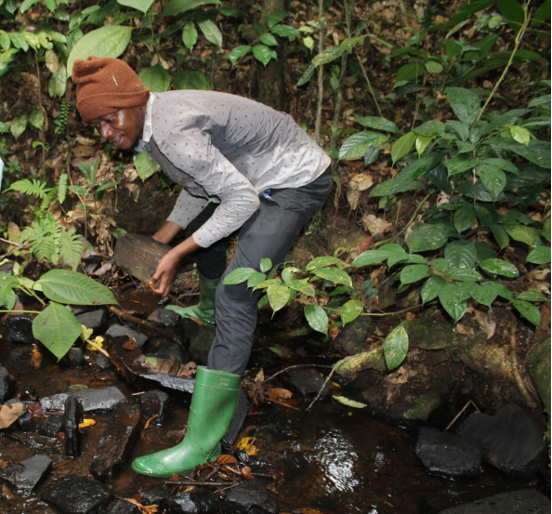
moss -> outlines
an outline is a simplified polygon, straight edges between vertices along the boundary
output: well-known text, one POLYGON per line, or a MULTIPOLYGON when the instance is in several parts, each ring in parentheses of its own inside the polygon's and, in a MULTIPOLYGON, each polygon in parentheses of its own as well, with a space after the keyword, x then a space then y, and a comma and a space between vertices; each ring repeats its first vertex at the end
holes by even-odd
POLYGON ((543 404, 548 417, 548 426, 547 437, 550 441, 551 398, 551 342, 549 338, 536 344, 529 353, 527 358, 530 374, 532 378, 543 404))

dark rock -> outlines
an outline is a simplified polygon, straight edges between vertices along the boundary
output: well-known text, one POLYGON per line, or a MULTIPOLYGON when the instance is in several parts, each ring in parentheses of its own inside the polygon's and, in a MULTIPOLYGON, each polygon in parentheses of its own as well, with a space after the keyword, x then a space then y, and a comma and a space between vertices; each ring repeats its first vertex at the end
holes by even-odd
POLYGON ((9 328, 9 336, 12 342, 31 344, 38 344, 38 341, 33 337, 32 329, 33 317, 28 314, 11 314, 7 316, 5 325, 9 328))
POLYGON ((188 351, 191 359, 201 364, 206 364, 210 348, 214 340, 216 328, 214 325, 200 325, 191 319, 189 318, 182 318, 181 322, 181 326, 184 333, 184 338, 188 346, 188 351))
POLYGON ((41 426, 39 430, 39 435, 50 438, 57 438, 59 433, 64 432, 65 428, 65 420, 63 415, 50 415, 44 419, 41 426))
POLYGON ((68 305, 69 309, 72 311, 75 316, 78 316, 88 311, 92 308, 88 305, 68 305))
POLYGON ((181 317, 179 314, 173 311, 165 309, 157 308, 149 316, 147 320, 179 336, 184 336, 184 332, 180 323, 181 317))
MULTIPOLYGON (((21 289, 14 289, 15 293, 18 299, 25 308, 37 305, 38 302, 35 296, 30 295, 21 289)), ((43 299, 44 299, 44 295, 39 291, 35 291, 35 294, 43 299)), ((8 273, 12 274, 11 271, 8 273)))
POLYGON ((455 507, 443 510, 438 514, 549 514, 551 509, 550 502, 543 494, 535 490, 529 490, 518 491, 498 494, 487 498, 455 507))
POLYGON ((158 337, 148 343, 146 356, 151 357, 155 357, 161 359, 168 359, 175 358, 178 365, 185 364, 190 361, 188 353, 184 347, 179 344, 164 337, 158 337))
POLYGON ((19 429, 23 432, 37 432, 38 428, 36 423, 33 417, 27 411, 18 418, 17 422, 19 429))
POLYGON ((249 406, 249 400, 246 393, 240 389, 237 406, 230 426, 221 443, 223 447, 231 451, 239 431, 248 412, 249 406))
POLYGON ((78 322, 88 328, 93 330, 95 334, 99 334, 104 332, 107 326, 107 314, 105 309, 99 309, 90 311, 77 315, 78 322))
POLYGON ((35 388, 32 384, 25 384, 20 390, 19 394, 19 398, 24 402, 34 402, 38 401, 38 395, 35 388))
POLYGON ((475 440, 463 438, 455 434, 445 433, 433 428, 423 427, 419 430, 415 448, 415 454, 430 472, 452 477, 475 476, 479 474, 483 456, 482 446, 475 440))
POLYGON ((275 352, 268 348, 262 348, 258 349, 253 349, 247 367, 250 368, 268 368, 278 366, 282 362, 282 358, 275 352))
POLYGON ((271 495, 262 481, 257 478, 235 488, 229 489, 223 502, 221 509, 221 514, 279 514, 279 509, 277 503, 271 495))
POLYGON ((134 444, 139 436, 140 409, 137 405, 127 404, 121 404, 116 407, 113 415, 105 429, 98 446, 96 455, 90 468, 90 473, 100 480, 105 481, 112 481, 118 468, 122 467, 128 460, 134 448, 134 444))
POLYGON ((50 485, 45 489, 41 495, 42 500, 52 504, 63 514, 100 514, 111 503, 113 496, 110 489, 103 484, 93 479, 86 477, 70 475, 61 478, 50 485))
POLYGON ((140 491, 136 497, 138 502, 145 506, 158 505, 161 501, 169 496, 170 492, 166 490, 156 489, 149 490, 144 490, 140 491))
POLYGON ((300 369, 287 372, 287 385, 297 392, 304 401, 312 401, 319 393, 323 386, 324 388, 320 395, 320 400, 327 398, 331 391, 327 384, 324 387, 325 378, 316 371, 311 369, 300 369))
POLYGON ((27 373, 35 371, 32 360, 33 354, 33 350, 37 347, 29 345, 13 345, 4 364, 9 371, 10 375, 16 378, 20 373, 27 373))
POLYGON ((124 336, 134 339, 139 349, 142 349, 148 338, 146 334, 139 332, 126 325, 112 324, 108 329, 105 334, 105 336, 112 338, 124 336))
POLYGON ((11 466, 2 472, 2 478, 8 481, 18 490, 24 493, 30 493, 42 480, 50 470, 52 465, 52 460, 44 455, 36 455, 18 464, 11 466))
POLYGON ((84 412, 97 411, 109 411, 114 409, 116 405, 127 401, 122 392, 115 386, 110 386, 105 388, 89 389, 56 394, 50 397, 44 397, 39 401, 44 411, 64 411, 65 401, 70 396, 75 397, 81 401, 84 412))
POLYGON ((484 457, 485 461, 507 473, 516 475, 531 476, 544 466, 547 460, 547 445, 544 439, 544 428, 534 414, 516 405, 506 405, 493 416, 486 415, 475 412, 466 419, 459 428, 459 435, 474 439, 482 444, 484 451, 484 457))
POLYGON ((140 509, 136 506, 129 502, 125 501, 121 499, 117 499, 111 504, 109 508, 106 512, 106 514, 140 514, 140 509))
POLYGON ((155 425, 160 426, 166 421, 169 414, 170 413, 169 408, 170 399, 167 393, 157 390, 151 390, 140 396, 141 406, 141 417, 144 422, 151 420, 150 423, 155 425))
POLYGON ((345 353, 349 355, 355 355, 367 351, 370 345, 366 342, 370 339, 374 329, 371 319, 361 316, 344 326, 340 328, 337 335, 332 341, 332 346, 338 353, 345 353))
POLYGON ((65 447, 65 452, 66 456, 75 458, 80 455, 81 443, 82 434, 78 425, 83 422, 83 414, 84 412, 82 404, 75 396, 70 396, 65 400, 64 417, 65 447))
POLYGON ((210 491, 202 489, 196 489, 187 493, 177 494, 164 499, 159 504, 158 514, 214 514, 218 513, 222 503, 220 499, 218 498, 210 491))
POLYGON ((74 369, 83 367, 83 366, 87 365, 84 355, 83 350, 79 347, 73 347, 70 348, 66 355, 61 359, 60 364, 70 367, 74 369))
POLYGON ((4 432, 3 436, 13 439, 19 443, 32 449, 37 451, 56 455, 60 453, 57 450, 52 448, 48 445, 36 439, 37 436, 34 434, 29 434, 17 431, 11 432, 4 432))
POLYGON ((0 365, 0 404, 4 403, 9 394, 10 387, 10 383, 9 374, 6 368, 0 365))
POLYGON ((100 370, 104 370, 109 369, 113 367, 111 362, 110 359, 103 354, 99 353, 96 359, 96 365, 100 370))

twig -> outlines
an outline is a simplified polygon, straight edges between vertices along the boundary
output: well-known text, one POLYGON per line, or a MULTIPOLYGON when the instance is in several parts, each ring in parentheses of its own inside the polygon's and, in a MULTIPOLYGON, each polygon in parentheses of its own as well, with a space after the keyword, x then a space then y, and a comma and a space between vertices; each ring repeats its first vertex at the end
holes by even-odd
POLYGON ((277 372, 268 378, 262 381, 264 383, 268 382, 273 379, 277 376, 291 369, 297 368, 310 367, 312 367, 331 368, 331 366, 325 365, 307 364, 303 364, 305 365, 294 365, 284 368, 284 369, 277 372))
POLYGON ((369 90, 379 114, 380 117, 383 117, 380 107, 375 94, 371 85, 370 80, 365 69, 360 56, 355 47, 355 52, 357 56, 361 70, 362 70, 364 77, 368 85, 369 90))
POLYGON ((471 400, 469 400, 465 405, 449 424, 445 429, 445 432, 449 430, 454 424, 457 420, 466 410, 470 405, 471 403, 477 411, 477 412, 481 412, 480 411, 476 404, 471 400))
POLYGON ((404 312, 412 311, 413 310, 424 306, 421 304, 416 304, 416 305, 409 307, 406 308, 401 310, 388 313, 362 313, 359 315, 364 316, 390 316, 402 314, 404 312))
POLYGON ((185 482, 181 481, 166 481, 164 485, 172 485, 195 486, 233 486, 238 484, 231 482, 197 482, 189 481, 185 482))
MULTIPOLYGON (((324 89, 323 76, 324 78, 324 65, 321 64, 318 69, 318 90, 317 109, 315 123, 315 139, 318 144, 321 144, 320 135, 322 120, 322 109, 324 89)), ((320 55, 324 49, 324 38, 327 30, 323 16, 324 0, 319 0, 318 6, 319 8, 319 22, 320 26, 319 33, 319 44, 318 49, 320 55)))
POLYGON ((475 122, 479 121, 483 113, 488 105, 495 94, 499 86, 504 79, 509 69, 513 62, 515 55, 518 50, 525 32, 528 26, 530 19, 528 15, 528 11, 530 0, 528 0, 523 6, 523 10, 525 19, 515 39, 515 43, 514 48, 501 76, 496 83, 481 110, 475 122))
POLYGON ((308 411, 320 397, 327 384, 328 383, 335 372, 337 367, 343 362, 340 361, 334 365, 331 370, 331 371, 324 382, 317 395, 306 409, 308 411))
POLYGON ((87 344, 93 347, 98 351, 100 352, 109 359, 110 359, 109 353, 104 349, 95 343, 90 340, 86 340, 86 344, 87 344))

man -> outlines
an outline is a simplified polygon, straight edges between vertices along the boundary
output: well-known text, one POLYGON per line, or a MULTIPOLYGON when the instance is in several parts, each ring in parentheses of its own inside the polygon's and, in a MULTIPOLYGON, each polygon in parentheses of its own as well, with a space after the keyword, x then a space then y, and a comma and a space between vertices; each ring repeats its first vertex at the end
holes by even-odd
POLYGON ((252 293, 244 284, 228 286, 220 280, 238 267, 259 268, 261 258, 269 258, 274 265, 283 262, 299 232, 324 203, 331 187, 331 178, 327 171, 330 159, 288 115, 242 97, 217 92, 190 90, 150 93, 130 67, 119 59, 90 57, 86 60, 75 60, 72 79, 77 85, 77 107, 84 121, 96 127, 102 137, 121 149, 141 148, 147 151, 173 181, 182 185, 183 189, 168 220, 153 237, 166 244, 184 228, 188 227, 188 237, 163 256, 149 284, 153 291, 164 296, 169 294, 179 263, 184 256, 193 253, 200 277, 200 305, 192 308, 173 308, 182 315, 216 323, 216 335, 209 354, 207 366, 198 369, 185 439, 177 446, 134 460, 133 467, 137 472, 154 476, 167 476, 189 470, 220 454, 220 442, 230 425, 238 398, 240 377, 245 369, 251 350, 257 318, 257 303, 260 292, 252 293), (238 243, 232 263, 226 265, 226 244, 230 235, 238 231, 238 243))

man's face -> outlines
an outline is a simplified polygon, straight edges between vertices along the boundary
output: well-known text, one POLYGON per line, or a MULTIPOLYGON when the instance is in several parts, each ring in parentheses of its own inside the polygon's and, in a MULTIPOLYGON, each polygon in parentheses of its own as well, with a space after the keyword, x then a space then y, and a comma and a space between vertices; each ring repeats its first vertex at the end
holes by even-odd
POLYGON ((127 149, 134 148, 142 134, 145 114, 145 106, 119 110, 92 120, 90 124, 98 129, 101 136, 120 149, 127 149))

